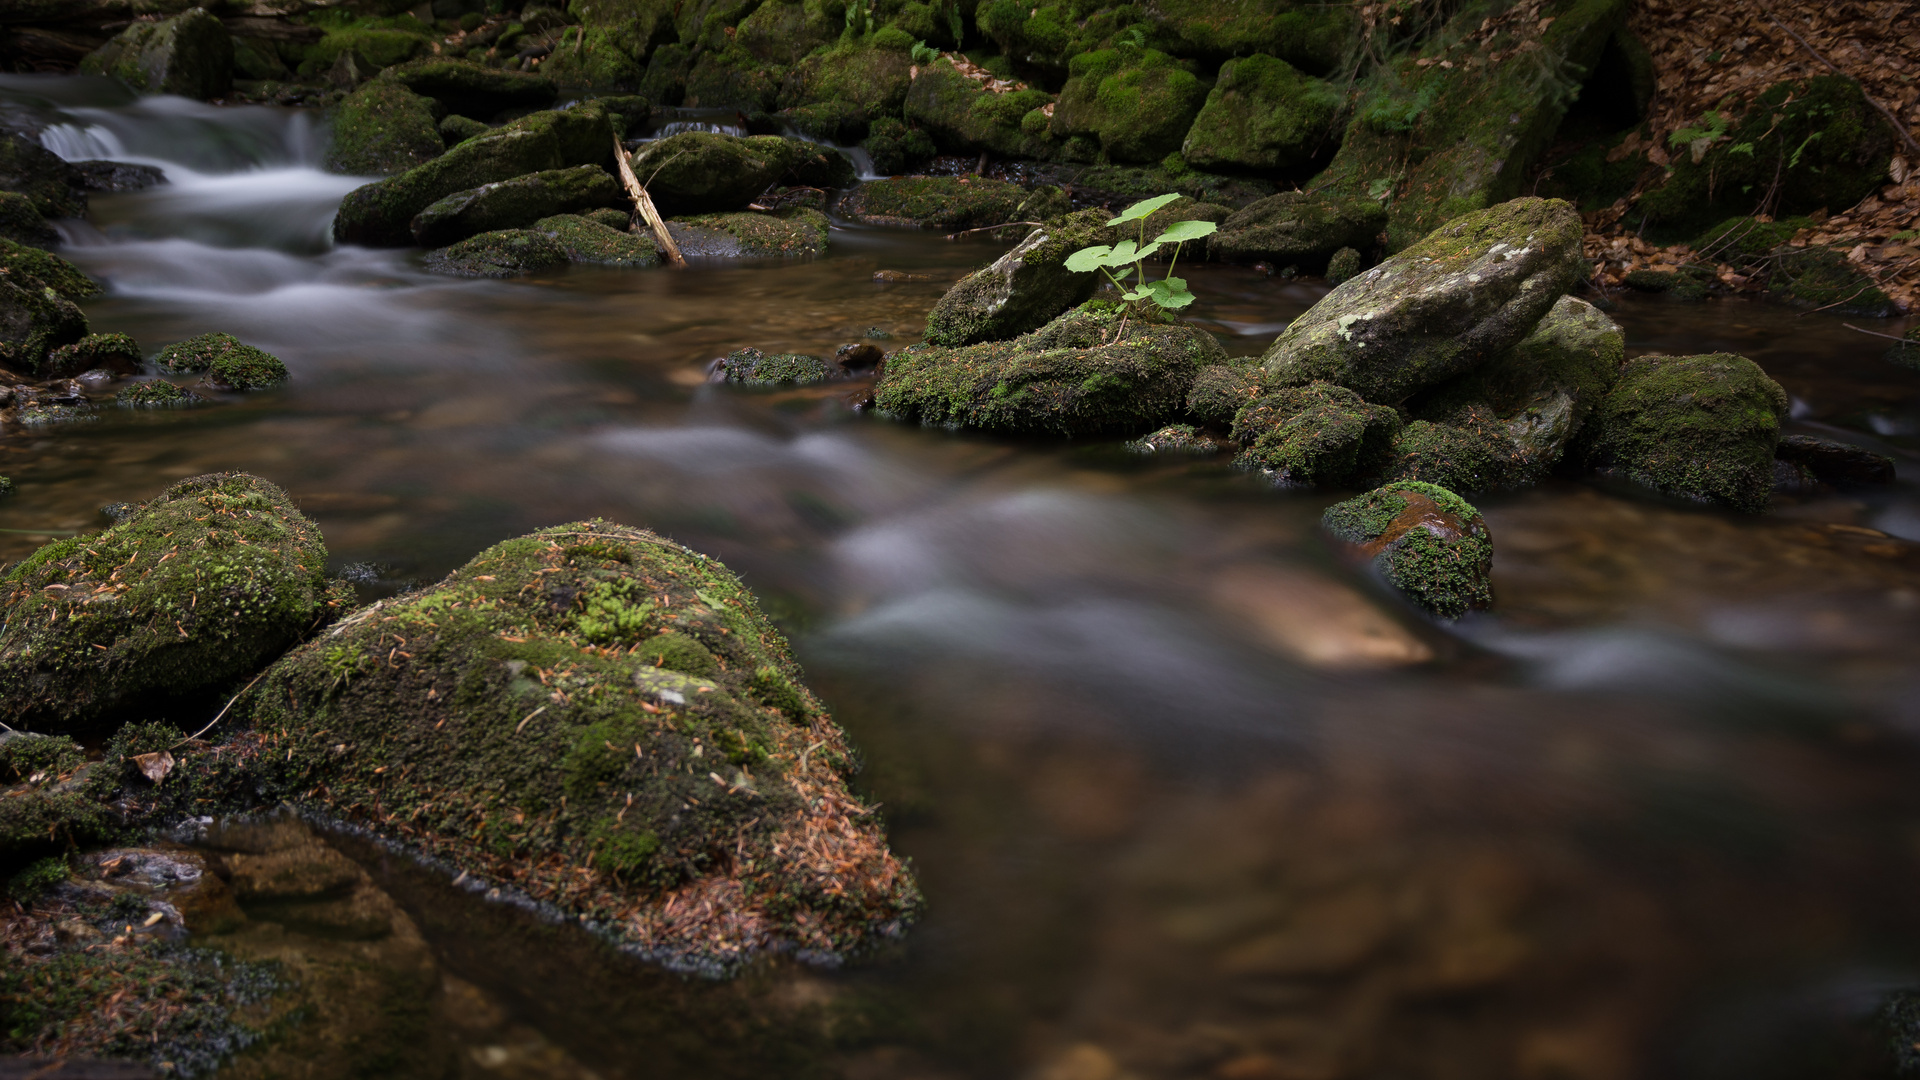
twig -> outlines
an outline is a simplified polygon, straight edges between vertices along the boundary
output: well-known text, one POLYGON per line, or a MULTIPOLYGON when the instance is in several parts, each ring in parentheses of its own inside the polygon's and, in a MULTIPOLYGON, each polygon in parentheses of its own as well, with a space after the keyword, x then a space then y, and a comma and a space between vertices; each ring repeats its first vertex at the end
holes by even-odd
POLYGON ((1859 80, 1841 69, 1795 31, 1768 13, 1768 21, 1789 35, 1812 55, 1836 74, 1852 82, 1860 89, 1865 100, 1884 116, 1900 139, 1912 150, 1920 155, 1920 146, 1906 126, 1883 104, 1870 94, 1859 80))
POLYGON ((1850 324, 1842 323, 1843 327, 1865 334, 1897 342, 1920 350, 1920 345, 1906 338, 1867 330, 1850 324))
POLYGON ((1002 223, 998 225, 969 229, 946 235, 945 239, 951 241, 972 233, 997 230, 1010 227, 1017 226, 1044 227, 1045 223, 1033 221, 1016 221, 1002 223))
POLYGON ((625 150, 616 134, 613 138, 615 150, 615 158, 622 183, 640 215, 647 223, 672 265, 684 268, 687 264, 646 191, 633 171, 625 150))
POLYGON ((219 722, 230 709, 235 702, 256 684, 263 677, 266 672, 262 671, 239 692, 231 698, 215 717, 199 731, 168 748, 168 750, 178 748, 197 739, 208 731, 219 722))

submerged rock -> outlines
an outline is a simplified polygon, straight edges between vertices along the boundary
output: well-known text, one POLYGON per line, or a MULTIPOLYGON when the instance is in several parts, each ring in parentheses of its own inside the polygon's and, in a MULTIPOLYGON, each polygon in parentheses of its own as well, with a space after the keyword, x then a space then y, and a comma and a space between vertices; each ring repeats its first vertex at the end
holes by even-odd
POLYGON ((888 851, 877 819, 845 790, 854 759, 842 733, 803 684, 785 643, 735 576, 719 563, 643 530, 591 520, 548 529, 492 547, 430 589, 363 609, 280 661, 237 706, 301 801, 580 918, 656 959, 709 970, 782 945, 836 955, 899 932, 921 904, 911 875, 888 851))
POLYGON ((17 192, 0 190, 0 239, 36 248, 49 249, 59 243, 59 234, 43 217, 30 198, 17 192))
POLYGON ((201 400, 198 395, 164 379, 133 384, 119 391, 115 398, 116 405, 128 408, 172 406, 189 404, 201 400))
POLYGON ((940 298, 928 316, 926 340, 933 345, 955 347, 995 340, 1005 340, 1039 328, 1062 313, 1090 299, 1101 280, 1097 273, 1079 273, 1066 269, 1066 258, 1081 248, 1105 241, 1105 211, 1089 210, 1061 218, 1030 233, 1025 240, 984 269, 971 273, 940 298))
POLYGON ((842 199, 836 208, 841 215, 874 224, 920 226, 947 229, 967 229, 1020 221, 1046 221, 1070 211, 1069 199, 1060 189, 1048 186, 1028 190, 1015 184, 978 177, 914 177, 893 177, 865 183, 842 199))
POLYGON ((1267 376, 1275 385, 1299 385, 1320 379, 1353 389, 1372 402, 1397 403, 1416 392, 1467 373, 1520 343, 1574 282, 1582 264, 1583 226, 1572 206, 1556 200, 1524 198, 1451 221, 1419 243, 1336 288, 1283 332, 1262 358, 1267 376))
MULTIPOLYGON (((594 215, 557 215, 534 222, 528 229, 549 236, 559 244, 569 262, 638 268, 656 265, 660 260, 659 249, 651 237, 627 232, 622 228, 609 227, 603 220, 595 220, 599 212, 594 215)), ((616 213, 615 217, 624 223, 624 218, 616 213)))
POLYGON ((43 547, 0 577, 0 711, 22 725, 53 733, 79 729, 131 707, 159 711, 169 699, 222 690, 280 652, 313 626, 324 602, 326 549, 317 529, 275 485, 243 473, 215 473, 179 481, 129 519, 100 534, 76 537, 43 547))
POLYGON ((414 238, 423 247, 440 247, 485 232, 529 226, 543 218, 629 203, 620 183, 603 170, 593 166, 541 171, 455 193, 427 206, 409 222, 414 238))
POLYGON ((103 291, 101 286, 77 267, 64 259, 40 248, 0 238, 0 272, 8 280, 20 286, 50 288, 68 301, 78 301, 100 295, 103 291))
POLYGON ((89 191, 120 193, 142 190, 167 182, 163 170, 156 166, 109 160, 84 160, 71 163, 80 185, 89 191))
POLYGON ((1220 452, 1224 448, 1219 441, 1201 432, 1191 424, 1174 424, 1162 428, 1125 444, 1128 450, 1143 454, 1210 455, 1220 452))
POLYGON ((1110 305, 1093 302, 1067 312, 1040 329, 1006 342, 990 342, 954 349, 928 345, 913 346, 890 355, 875 388, 875 405, 904 419, 1002 432, 1077 436, 1136 432, 1163 424, 1179 416, 1195 376, 1204 367, 1225 362, 1225 352, 1211 335, 1194 326, 1147 322, 1110 305))
POLYGON ((720 381, 756 385, 802 384, 827 380, 838 374, 833 365, 823 358, 807 354, 765 354, 756 348, 748 347, 729 354, 716 365, 715 374, 720 381))
POLYGON ((1302 386, 1271 389, 1239 409, 1233 420, 1232 437, 1244 448, 1235 463, 1267 472, 1278 483, 1290 486, 1340 486, 1374 476, 1389 456, 1391 442, 1402 423, 1392 408, 1370 404, 1349 389, 1321 381, 1302 386))
POLYGON ((1378 249, 1378 237, 1387 220, 1387 213, 1376 200, 1339 198, 1294 192, 1284 192, 1259 200, 1233 213, 1221 223, 1220 231, 1210 238, 1210 251, 1218 260, 1236 262, 1270 261, 1277 266, 1292 265, 1310 273, 1329 267, 1332 257, 1343 249, 1378 249))
POLYGON ((1802 467, 1819 482, 1839 488, 1850 488, 1889 485, 1896 481, 1895 463, 1892 458, 1852 445, 1805 435, 1787 435, 1780 438, 1775 448, 1775 459, 1802 467))
POLYGON ((332 115, 332 137, 324 165, 332 172, 361 175, 388 175, 411 169, 440 156, 446 146, 434 116, 433 102, 392 81, 370 81, 345 98, 332 115))
POLYGON ((1257 53, 1221 64, 1218 79, 1182 142, 1181 157, 1193 168, 1224 171, 1245 170, 1270 173, 1299 167, 1338 142, 1338 126, 1345 111, 1345 96, 1339 87, 1304 74, 1285 61, 1257 53))
POLYGON ((1666 494, 1758 513, 1768 509, 1779 423, 1788 413, 1787 393, 1749 359, 1725 353, 1685 357, 1647 356, 1630 360, 1589 421, 1590 439, 1583 439, 1586 465, 1602 473, 1644 485, 1666 494))
POLYGON ((1456 494, 1435 484, 1399 480, 1328 508, 1322 523, 1333 536, 1355 547, 1390 584, 1419 606, 1443 618, 1455 618, 1491 603, 1490 578, 1493 550, 1490 534, 1478 510, 1456 494))
POLYGON ((667 224, 676 244, 686 255, 717 256, 759 256, 782 257, 824 254, 828 244, 829 220, 817 210, 802 207, 773 213, 747 212, 702 215, 672 219, 667 224))
POLYGON ((175 94, 204 101, 225 96, 232 87, 234 51, 231 35, 218 17, 198 6, 176 16, 155 22, 134 22, 112 40, 80 61, 82 73, 115 77, 140 92, 175 94))
POLYGON ((284 384, 292 377, 283 362, 271 354, 243 343, 231 335, 220 332, 210 332, 166 346, 155 357, 155 365, 163 372, 173 374, 205 374, 209 383, 219 389, 234 390, 264 389, 284 384))
POLYGON ((429 253, 426 259, 426 268, 431 272, 455 276, 500 278, 517 276, 565 265, 569 260, 567 250, 557 238, 545 231, 512 229, 484 233, 429 253))

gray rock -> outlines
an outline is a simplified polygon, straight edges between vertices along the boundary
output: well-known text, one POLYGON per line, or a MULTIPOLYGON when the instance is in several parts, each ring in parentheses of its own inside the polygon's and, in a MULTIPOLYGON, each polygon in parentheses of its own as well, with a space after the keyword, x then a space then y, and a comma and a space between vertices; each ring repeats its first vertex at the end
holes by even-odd
POLYGON ((439 247, 485 232, 529 226, 544 218, 626 203, 626 197, 618 181, 596 166, 581 166, 570 169, 541 171, 451 194, 421 211, 409 224, 415 239, 422 247, 439 247))
POLYGON ((968 275, 940 298, 929 315, 925 340, 935 345, 957 347, 985 341, 1006 340, 1039 328, 1065 311, 1091 299, 1101 279, 1097 272, 1077 273, 1066 268, 1065 261, 1074 251, 1101 242, 1106 213, 1099 210, 1082 211, 1032 231, 1023 241, 986 268, 968 275))
POLYGON ((559 241, 543 232, 515 229, 484 233, 429 253, 426 262, 427 270, 452 276, 505 278, 555 268, 569 262, 566 250, 559 241))
POLYGON ((136 22, 80 62, 82 73, 113 76, 142 92, 173 94, 203 100, 223 97, 231 90, 235 51, 228 31, 218 18, 203 8, 194 8, 174 17, 156 22, 136 22))
POLYGON ((1387 222, 1387 212, 1375 200, 1338 198, 1285 191, 1252 203, 1228 216, 1210 242, 1209 250, 1216 260, 1234 262, 1271 261, 1275 266, 1294 265, 1313 273, 1328 266, 1333 256, 1343 248, 1377 249, 1377 238, 1387 222))

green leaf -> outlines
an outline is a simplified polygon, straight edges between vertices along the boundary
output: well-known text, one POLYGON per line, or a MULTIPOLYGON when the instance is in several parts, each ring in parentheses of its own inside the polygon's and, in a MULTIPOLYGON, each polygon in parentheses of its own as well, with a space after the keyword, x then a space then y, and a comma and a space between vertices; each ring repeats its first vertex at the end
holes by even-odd
POLYGON ((1216 232, 1218 227, 1216 223, 1204 221, 1190 220, 1175 223, 1156 238, 1156 242, 1179 243, 1200 239, 1216 232))
POLYGON ((1155 253, 1162 245, 1158 241, 1152 242, 1143 247, 1138 246, 1133 240, 1123 240, 1112 248, 1112 252, 1107 258, 1104 265, 1115 267, 1127 266, 1139 262, 1155 253))
POLYGON ((1122 211, 1120 215, 1108 221, 1106 225, 1111 226, 1144 219, 1159 209, 1181 198, 1178 193, 1171 193, 1133 204, 1122 211))
POLYGON ((1135 289, 1121 295, 1122 299, 1129 302, 1147 299, 1156 299, 1150 286, 1135 289))
POLYGON ((1177 308, 1186 306, 1194 301, 1194 295, 1187 291, 1185 280, 1176 278, 1170 278, 1165 280, 1148 283, 1143 290, 1150 294, 1155 303, 1164 308, 1177 308))
POLYGON ((1100 245, 1081 249, 1072 253, 1065 262, 1066 268, 1073 272, 1091 272, 1109 264, 1106 260, 1113 250, 1110 246, 1100 245))

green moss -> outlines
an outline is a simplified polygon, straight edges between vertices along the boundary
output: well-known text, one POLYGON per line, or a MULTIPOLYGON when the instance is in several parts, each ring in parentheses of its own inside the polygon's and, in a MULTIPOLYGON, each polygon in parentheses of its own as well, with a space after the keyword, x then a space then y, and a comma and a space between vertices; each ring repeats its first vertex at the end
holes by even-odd
POLYGON ((1333 256, 1343 249, 1378 249, 1378 237, 1388 222, 1388 213, 1374 200, 1291 192, 1284 192, 1253 202, 1223 220, 1220 231, 1210 239, 1209 250, 1217 260, 1239 262, 1267 261, 1277 267, 1294 266, 1302 272, 1315 273, 1330 267, 1333 256))
MULTIPOLYGON (((1061 314, 1091 298, 1100 280, 1097 274, 1071 272, 1064 264, 1072 253, 1087 246, 1113 242, 1104 223, 1110 215, 1097 209, 1070 214, 1028 234, 1020 244, 989 266, 962 279, 939 300, 927 317, 926 342, 937 346, 956 347, 992 340, 1006 340, 1037 329, 1061 314)), ((1155 235, 1150 221, 1148 236, 1155 235)))
POLYGON ((1677 497, 1758 513, 1767 509, 1772 485, 1772 465, 1780 420, 1788 413, 1786 392, 1751 361, 1728 353, 1689 357, 1645 356, 1626 363, 1614 388, 1602 402, 1591 421, 1585 460, 1592 467, 1677 497))
POLYGON ((424 58, 386 68, 378 80, 396 83, 422 96, 432 99, 448 112, 478 120, 487 120, 506 110, 548 107, 556 101, 558 91, 554 81, 545 75, 507 71, 464 60, 441 56, 424 58))
POLYGON ((40 372, 48 376, 69 376, 93 369, 102 369, 123 374, 131 374, 140 370, 143 358, 137 343, 129 335, 118 333, 90 334, 73 344, 50 351, 40 372))
POLYGON ((1157 162, 1181 148, 1182 141, 1206 99, 1207 87, 1173 58, 1155 50, 1124 46, 1075 55, 1069 67, 1071 77, 1063 88, 1050 127, 1051 134, 1062 139, 1078 135, 1095 136, 1109 159, 1123 162, 1157 162))
POLYGON ((1458 491, 1481 491, 1504 485, 1510 475, 1513 450, 1504 433, 1496 428, 1467 428, 1418 420, 1403 427, 1393 438, 1381 478, 1385 481, 1420 480, 1458 491))
POLYGON ((1768 281, 1769 291, 1789 295, 1797 302, 1818 308, 1883 317, 1893 314, 1896 308, 1874 280, 1850 262, 1844 248, 1809 245, 1801 249, 1790 249, 1776 254, 1768 281))
POLYGON ((484 135, 493 130, 490 126, 480 121, 456 114, 450 113, 438 121, 436 127, 445 147, 455 146, 472 138, 484 135))
POLYGON ((0 362, 21 371, 32 373, 43 371, 48 353, 62 346, 80 341, 89 332, 86 318, 74 304, 50 288, 17 285, 0 276, 0 325, 6 328, 0 338, 0 362))
POLYGON ((1180 153, 1186 162, 1200 169, 1258 171, 1268 173, 1293 169, 1336 145, 1346 102, 1343 92, 1334 85, 1308 77, 1283 60, 1258 54, 1222 64, 1218 79, 1183 140, 1180 153))
POLYGON ((1887 350, 1883 357, 1886 361, 1920 371, 1920 327, 1916 327, 1905 334, 1902 340, 1887 350))
POLYGON ((7 881, 6 894, 19 903, 29 903, 42 892, 67 880, 71 871, 66 856, 60 855, 40 859, 14 875, 7 881))
POLYGON ((326 552, 317 529, 275 485, 242 473, 219 473, 179 481, 128 520, 103 533, 48 546, 0 577, 0 710, 39 730, 69 730, 136 703, 153 706, 170 698, 222 687, 276 654, 312 626, 322 604, 326 552), (62 688, 58 696, 45 693, 48 683, 62 688))
POLYGON ((622 47, 621 34, 599 26, 566 29, 553 51, 541 65, 540 74, 562 86, 604 88, 633 88, 641 84, 646 69, 636 61, 634 53, 622 47))
POLYGON ((949 61, 943 58, 925 67, 906 90, 902 111, 906 121, 926 131, 941 148, 958 153, 990 152, 998 156, 1046 159, 1060 156, 1062 146, 1044 133, 1029 133, 1022 124, 1026 115, 1054 99, 1038 89, 995 94, 982 83, 962 75, 949 61))
POLYGON ((1390 442, 1400 426, 1400 419, 1392 409, 1369 404, 1349 389, 1317 381, 1304 386, 1271 390, 1241 407, 1233 417, 1232 437, 1244 448, 1235 463, 1265 471, 1279 483, 1296 486, 1338 486, 1375 473, 1387 457, 1390 442))
POLYGON ((375 68, 383 69, 397 66, 430 53, 434 35, 432 27, 407 14, 394 18, 355 15, 344 9, 314 11, 306 21, 325 30, 325 37, 310 46, 296 71, 303 79, 324 75, 341 55, 348 52, 356 53, 375 68))
POLYGON ((796 163, 797 151, 788 141, 774 136, 743 138, 708 132, 684 132, 646 144, 633 155, 632 167, 663 215, 677 215, 732 211, 745 206, 779 179, 796 163))
POLYGON ((386 175, 405 171, 438 157, 447 146, 436 123, 433 102, 390 80, 371 80, 346 97, 332 115, 332 137, 326 157, 326 167, 333 172, 367 175, 386 175))
MULTIPOLYGON (((59 234, 45 220, 31 198, 16 191, 0 190, 0 238, 37 248, 51 248, 59 242, 59 234)), ((5 147, 0 145, 0 159, 4 159, 5 147)))
POLYGON ((553 237, 540 231, 513 229, 483 233, 428 254, 425 267, 432 272, 454 276, 505 278, 556 268, 568 262, 567 250, 553 237))
POLYGON ((1454 618, 1491 603, 1490 574, 1493 551, 1491 537, 1479 512, 1453 492, 1431 483, 1407 480, 1390 482, 1366 494, 1332 506, 1323 515, 1323 525, 1332 535, 1350 544, 1377 550, 1372 564, 1384 579, 1416 604, 1443 618, 1454 618))
POLYGON ((1069 211, 1069 200, 1059 188, 1043 187, 1030 190, 1011 183, 978 177, 894 177, 864 184, 844 198, 836 209, 843 215, 878 224, 915 225, 945 229, 965 229, 1025 220, 1044 221, 1069 211))
POLYGON ((592 219, 586 215, 560 215, 541 219, 531 225, 529 230, 547 235, 559 244, 570 262, 641 268, 657 265, 660 261, 660 250, 651 237, 626 231, 626 215, 614 210, 591 211, 592 219), (618 222, 617 227, 610 227, 608 221, 618 222))
POLYGON ((133 384, 120 390, 115 397, 116 404, 122 407, 154 407, 184 405, 199 400, 198 396, 165 379, 133 384))
POLYGON ((139 92, 175 94, 203 101, 223 96, 231 89, 234 60, 232 38, 219 19, 204 8, 194 8, 174 17, 153 22, 135 21, 104 45, 80 60, 81 73, 115 77, 139 92))
POLYGON ((1684 302, 1697 302, 1707 299, 1710 294, 1709 286, 1701 274, 1643 269, 1630 271, 1623 281, 1628 287, 1640 291, 1661 294, 1671 299, 1684 302))
POLYGON ((1228 363, 1203 368, 1196 376, 1187 398, 1187 414, 1199 423, 1221 428, 1229 427, 1239 410, 1261 395, 1260 370, 1256 365, 1228 363))
POLYGON ((206 373, 210 382, 223 389, 244 390, 269 388, 283 384, 290 379, 290 374, 282 361, 273 355, 243 343, 231 335, 219 332, 211 332, 163 347, 155 358, 155 364, 161 371, 171 374, 206 373))
POLYGON ((1210 455, 1220 452, 1221 445, 1189 424, 1176 424, 1167 426, 1125 444, 1127 449, 1136 453, 1151 454, 1210 455))
POLYGON ((1324 277, 1330 285, 1338 285, 1358 275, 1364 267, 1362 255, 1352 247, 1342 247, 1330 257, 1324 277))
POLYGON ((486 232, 527 227, 544 218, 598 208, 630 205, 621 185, 612 175, 597 166, 585 165, 572 168, 540 171, 448 195, 420 211, 409 224, 417 243, 428 248, 447 245, 486 232))
POLYGON ((763 354, 760 350, 749 347, 728 355, 721 363, 720 369, 726 382, 754 385, 800 384, 823 381, 832 377, 834 372, 829 362, 819 357, 805 354, 763 354))
POLYGON ((657 634, 640 643, 635 652, 643 660, 656 666, 696 677, 709 678, 716 676, 722 671, 720 663, 711 651, 696 638, 685 634, 670 631, 657 634))
POLYGON ((931 137, 923 131, 892 118, 882 118, 872 123, 864 144, 872 160, 876 173, 888 176, 911 173, 925 166, 938 152, 931 137))
POLYGON ((60 257, 34 247, 0 237, 0 273, 15 284, 31 288, 50 288, 67 300, 77 301, 99 296, 103 291, 102 287, 78 268, 60 257))

